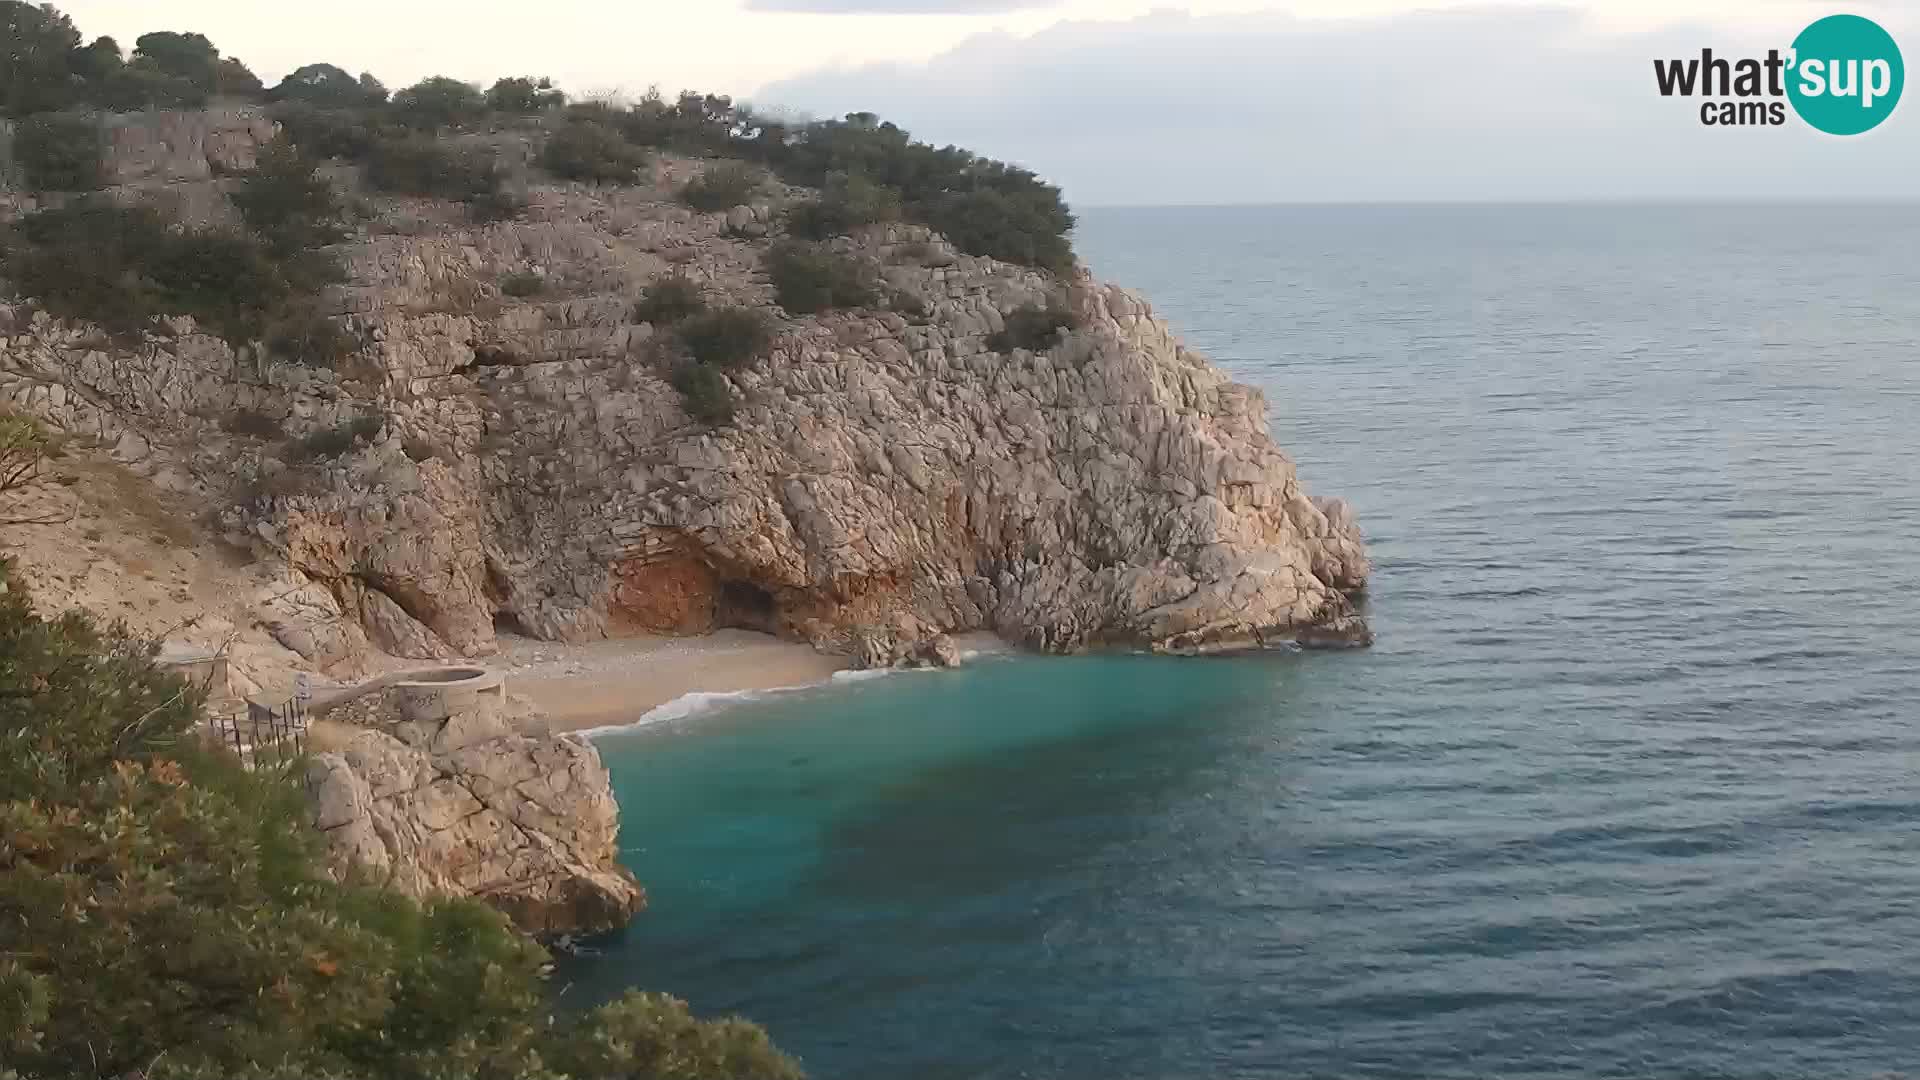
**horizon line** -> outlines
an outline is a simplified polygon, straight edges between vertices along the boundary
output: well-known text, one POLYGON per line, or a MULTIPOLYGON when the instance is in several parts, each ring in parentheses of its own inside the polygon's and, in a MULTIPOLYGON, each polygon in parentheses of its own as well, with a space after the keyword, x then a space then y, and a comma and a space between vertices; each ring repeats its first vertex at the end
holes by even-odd
POLYGON ((1920 206, 1920 196, 1886 196, 1866 197, 1808 196, 1700 197, 1676 196, 1559 198, 1368 199, 1286 199, 1262 201, 1138 203, 1073 203, 1072 210, 1170 209, 1240 209, 1286 207, 1292 208, 1591 207, 1726 207, 1809 206, 1858 206, 1863 207, 1920 206))

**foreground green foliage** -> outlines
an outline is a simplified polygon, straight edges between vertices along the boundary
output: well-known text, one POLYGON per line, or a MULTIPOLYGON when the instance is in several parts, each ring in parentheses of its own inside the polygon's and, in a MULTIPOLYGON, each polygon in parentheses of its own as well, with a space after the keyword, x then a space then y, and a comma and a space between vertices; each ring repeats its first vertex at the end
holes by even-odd
POLYGON ((835 308, 872 307, 880 297, 876 269, 865 261, 835 252, 823 245, 786 241, 769 252, 767 267, 780 304, 791 314, 811 314, 835 308))
POLYGON ((621 1078, 625 1080, 697 1080, 722 1077, 751 1077, 760 1080, 799 1080, 802 1074, 792 1061, 777 1051, 759 1028, 742 1020, 702 1021, 692 1017, 685 1003, 664 995, 631 993, 592 1012, 583 1024, 583 1037, 553 1047, 550 1063, 561 1072, 581 1077, 621 1078))
POLYGON ((269 769, 252 771, 196 738, 197 692, 153 667, 152 648, 74 614, 47 621, 32 613, 22 585, 0 561, 0 889, 0 1060, 27 1080, 97 1080, 139 1073, 153 1080, 224 1080, 231 1077, 329 1077, 374 1080, 791 1080, 800 1071, 748 1023, 698 1021, 673 999, 635 994, 566 1022, 552 1017, 541 978, 546 955, 487 908, 462 901, 422 905, 380 890, 331 882, 322 872, 295 776, 269 769))
MULTIPOLYGON (((46 481, 45 463, 60 450, 60 440, 34 418, 0 410, 0 526, 54 523, 64 519, 58 515, 17 516, 11 511, 12 496, 35 489, 46 481)), ((4 1022, 0 1020, 0 1037, 4 1032, 4 1022)))

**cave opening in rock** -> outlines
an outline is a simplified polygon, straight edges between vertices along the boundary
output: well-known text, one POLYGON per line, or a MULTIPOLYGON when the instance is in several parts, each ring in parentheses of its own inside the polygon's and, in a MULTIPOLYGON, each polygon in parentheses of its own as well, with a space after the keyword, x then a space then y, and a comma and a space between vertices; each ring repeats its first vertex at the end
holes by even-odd
POLYGON ((527 632, 517 617, 510 611, 501 610, 494 613, 492 622, 496 637, 504 635, 523 637, 532 637, 527 632))
POLYGON ((771 634, 777 631, 778 602, 770 591, 750 582, 738 580, 723 580, 718 591, 715 622, 718 626, 754 630, 771 634))

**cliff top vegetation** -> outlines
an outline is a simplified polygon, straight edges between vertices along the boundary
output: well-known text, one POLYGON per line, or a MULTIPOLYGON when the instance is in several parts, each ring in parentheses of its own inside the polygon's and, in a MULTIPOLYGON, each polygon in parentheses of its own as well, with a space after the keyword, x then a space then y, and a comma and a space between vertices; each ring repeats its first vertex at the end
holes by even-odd
MULTIPOLYGON (((616 181, 633 175, 648 150, 738 159, 766 169, 788 183, 827 190, 827 207, 807 220, 812 231, 837 230, 896 216, 939 229, 961 250, 1066 274, 1074 265, 1070 237, 1074 220, 1059 191, 1031 171, 953 146, 935 147, 869 112, 826 121, 786 121, 717 95, 688 92, 671 101, 654 92, 633 103, 569 102, 547 78, 503 76, 487 88, 439 75, 392 93, 376 78, 321 61, 302 66, 271 88, 200 33, 167 31, 141 35, 129 54, 110 36, 86 41, 69 17, 49 5, 0 0, 0 112, 21 122, 53 113, 199 107, 217 99, 267 103, 294 142, 309 155, 391 164, 397 155, 413 163, 408 175, 417 178, 424 166, 396 150, 423 136, 472 130, 531 117, 559 119, 573 126, 546 164, 567 178, 616 181)), ((71 150, 86 132, 70 124, 50 141, 46 179, 93 175, 71 150)), ((448 197, 473 198, 491 191, 491 185, 449 165, 464 187, 448 197)), ((428 183, 418 194, 447 194, 428 183)))

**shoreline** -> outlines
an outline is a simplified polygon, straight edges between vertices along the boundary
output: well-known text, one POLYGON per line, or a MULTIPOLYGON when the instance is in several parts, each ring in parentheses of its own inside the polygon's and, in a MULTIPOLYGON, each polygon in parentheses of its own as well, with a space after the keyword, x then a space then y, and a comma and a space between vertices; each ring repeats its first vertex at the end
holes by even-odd
MULTIPOLYGON (((694 695, 739 695, 803 689, 828 684, 839 674, 854 671, 850 657, 820 653, 807 644, 752 631, 728 629, 697 637, 635 635, 573 645, 502 635, 500 653, 482 662, 506 674, 508 692, 527 697, 546 718, 552 734, 576 734, 632 726, 657 709, 694 695)), ((986 656, 1018 651, 992 633, 978 632, 953 636, 969 663, 986 656)), ((873 670, 875 676, 894 673, 873 670)))
POLYGON ((789 689, 825 683, 851 666, 851 658, 820 653, 806 644, 745 630, 723 630, 699 637, 637 635, 572 645, 502 635, 500 652, 489 663, 508 676, 507 691, 527 697, 548 720, 551 733, 564 734, 633 724, 655 709, 691 694, 722 694, 789 689))

